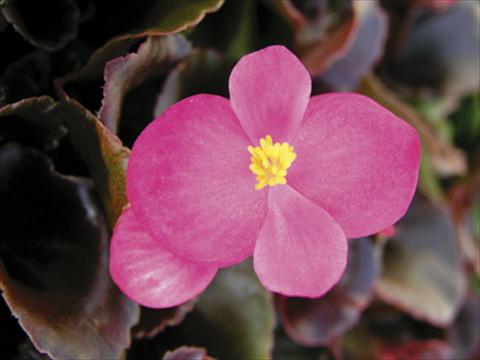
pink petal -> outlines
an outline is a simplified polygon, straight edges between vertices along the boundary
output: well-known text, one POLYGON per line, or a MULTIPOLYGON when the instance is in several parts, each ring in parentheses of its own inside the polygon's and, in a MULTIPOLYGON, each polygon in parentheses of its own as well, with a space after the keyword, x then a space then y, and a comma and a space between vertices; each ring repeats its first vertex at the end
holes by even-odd
POLYGON ((271 46, 259 51, 251 53, 243 57, 232 70, 229 81, 229 88, 232 107, 253 144, 257 144, 260 138, 270 134, 276 142, 289 141, 298 128, 300 124, 307 105, 311 90, 311 79, 303 64, 286 48, 282 46, 271 46))
POLYGON ((289 184, 328 212, 341 226, 348 238, 367 236, 381 231, 394 223, 404 215, 412 199, 417 183, 420 155, 420 144, 417 132, 405 122, 367 97, 355 94, 341 93, 321 95, 311 98, 302 126, 292 142, 298 157, 288 172, 287 180, 289 184))
POLYGON ((338 282, 346 266, 347 254, 347 243, 345 235, 339 225, 322 209, 288 186, 277 186, 271 188, 269 192, 269 210, 259 234, 254 253, 254 268, 262 284, 270 290, 287 296, 318 297, 322 295, 338 282))
POLYGON ((161 242, 170 251, 191 261, 210 262, 223 266, 239 262, 252 254, 256 237, 266 211, 266 192, 254 190, 256 179, 249 170, 250 158, 247 147, 250 143, 238 122, 227 99, 211 95, 196 95, 175 104, 154 121, 138 138, 133 148, 127 171, 127 194, 138 218, 145 223, 153 237, 161 242))
POLYGON ((159 308, 175 306, 188 301, 203 291, 212 280, 216 273, 217 268, 214 266, 191 262, 176 256, 166 250, 146 232, 137 219, 132 209, 128 208, 123 213, 118 221, 111 241, 110 260, 110 270, 113 280, 124 293, 136 302, 148 307, 159 308))

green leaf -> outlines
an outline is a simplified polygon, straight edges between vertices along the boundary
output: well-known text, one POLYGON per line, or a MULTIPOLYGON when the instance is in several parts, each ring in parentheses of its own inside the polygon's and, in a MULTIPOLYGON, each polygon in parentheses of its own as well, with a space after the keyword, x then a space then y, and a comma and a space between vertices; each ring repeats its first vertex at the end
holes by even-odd
POLYGON ((472 212, 472 219, 474 236, 478 239, 480 239, 480 197, 477 193, 475 196, 476 201, 472 212))
POLYGON ((160 35, 177 33, 185 30, 198 24, 204 17, 208 13, 217 11, 223 4, 224 0, 165 0, 156 2, 156 6, 151 11, 150 20, 147 21, 148 25, 146 28, 128 35, 131 36, 160 35))
POLYGON ((444 196, 440 181, 436 175, 432 165, 430 155, 424 151, 421 158, 420 168, 419 175, 419 181, 418 186, 420 191, 433 201, 437 203, 441 203, 444 199, 444 196))
POLYGON ((476 295, 479 296, 480 296, 480 275, 474 274, 471 277, 471 287, 476 295))
POLYGON ((225 53, 228 58, 233 59, 238 59, 245 54, 254 50, 252 47, 256 36, 258 32, 257 27, 257 20, 255 12, 255 0, 248 0, 246 1, 239 2, 241 6, 238 10, 237 14, 239 21, 234 38, 230 41, 225 53))
POLYGON ((0 0, 0 10, 2 9, 7 5, 9 0, 0 0))
MULTIPOLYGON (((260 35, 258 31, 258 23, 257 19, 258 13, 258 0, 243 0, 241 1, 227 1, 219 11, 209 16, 192 30, 191 38, 193 43, 200 48, 210 49, 214 49, 218 51, 230 60, 237 61, 241 56, 258 48, 258 42, 260 39, 260 35), (222 29, 220 33, 217 29, 222 29)), ((264 21, 269 23, 269 18, 264 21)))
POLYGON ((474 168, 480 164, 480 149, 478 145, 480 141, 480 93, 474 93, 464 98, 461 103, 459 109, 450 116, 451 122, 453 129, 455 143, 466 151, 469 156, 469 162, 472 168, 474 168))

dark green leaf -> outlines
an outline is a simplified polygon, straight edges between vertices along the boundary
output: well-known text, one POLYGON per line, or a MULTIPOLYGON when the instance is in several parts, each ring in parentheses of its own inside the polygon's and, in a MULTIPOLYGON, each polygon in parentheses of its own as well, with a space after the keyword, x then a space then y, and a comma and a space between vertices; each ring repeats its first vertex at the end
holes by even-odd
POLYGON ((452 323, 457 312, 466 288, 466 279, 462 267, 462 260, 451 219, 445 209, 436 206, 417 196, 407 214, 400 222, 396 224, 397 236, 387 242, 384 250, 382 275, 376 285, 376 290, 381 299, 407 312, 414 317, 439 326, 446 326, 452 323))
POLYGON ((175 307, 162 309, 154 309, 145 307, 141 307, 141 315, 139 323, 133 328, 132 332, 135 338, 139 339, 146 338, 153 338, 159 333, 163 331, 168 327, 179 325, 184 319, 187 314, 192 311, 196 300, 193 300, 175 307))
POLYGON ((221 270, 213 282, 199 298, 195 305, 194 310, 186 316, 185 320, 177 327, 168 328, 160 335, 148 342, 140 342, 134 345, 128 355, 128 359, 143 359, 149 356, 159 356, 172 349, 185 345, 203 347, 208 350, 209 355, 219 359, 270 359, 273 345, 273 331, 275 323, 275 316, 271 294, 267 292, 259 282, 253 271, 252 261, 247 261, 236 266, 221 270))
POLYGON ((26 146, 34 147, 40 150, 45 151, 51 150, 57 147, 59 140, 63 138, 66 134, 66 129, 63 124, 58 112, 58 107, 54 100, 47 96, 32 98, 22 100, 16 103, 0 107, 0 145, 10 141, 19 142, 26 146))
POLYGON ((480 353, 480 295, 478 292, 475 294, 469 294, 459 312, 453 324, 448 331, 448 338, 454 352, 453 359, 476 359, 480 353))
POLYGON ((13 103, 28 98, 45 94, 51 85, 51 65, 48 53, 42 50, 36 50, 9 64, 2 76, 0 83, 4 90, 4 99, 0 99, 0 107, 2 102, 7 103, 13 103))
POLYGON ((343 91, 351 91, 356 88, 359 82, 366 74, 370 72, 375 64, 383 55, 383 49, 385 44, 388 27, 388 18, 378 3, 374 1, 358 1, 353 3, 353 8, 358 24, 351 43, 345 53, 339 59, 334 60, 332 64, 322 76, 321 80, 338 90, 343 91))
POLYGON ((68 129, 70 139, 76 150, 88 167, 103 201, 108 217, 109 222, 112 227, 115 223, 123 208, 127 203, 125 191, 125 175, 126 167, 130 151, 124 147, 119 139, 101 124, 98 119, 80 104, 58 89, 59 94, 62 98, 59 105, 59 111, 68 129))
POLYGON ((338 1, 339 6, 333 9, 328 7, 326 2, 317 1, 301 2, 289 0, 280 1, 274 0, 265 0, 263 1, 277 10, 284 18, 290 26, 293 32, 295 41, 295 49, 306 67, 312 75, 321 75, 331 65, 334 60, 343 55, 349 46, 356 33, 358 20, 356 14, 353 10, 351 4, 347 1, 338 1))
POLYGON ((37 348, 55 358, 118 358, 130 341, 130 328, 138 319, 138 306, 123 296, 110 279, 108 271, 108 234, 107 227, 98 207, 91 183, 81 178, 63 176, 55 172, 49 159, 35 150, 22 147, 16 144, 7 144, 0 148, 0 216, 3 236, 0 241, 0 285, 4 299, 37 348))
POLYGON ((212 356, 223 358, 268 359, 273 346, 273 329, 275 322, 273 305, 271 296, 259 282, 253 271, 251 262, 247 261, 239 265, 220 271, 214 281, 200 297, 194 309, 196 315, 204 319, 209 331, 204 333, 202 327, 196 326, 196 335, 203 339, 204 345, 212 356))
POLYGON ((349 245, 349 260, 346 271, 338 284, 323 297, 316 299, 278 297, 276 302, 283 325, 289 336, 299 344, 307 346, 325 346, 331 344, 357 323, 362 312, 368 305, 373 294, 373 286, 379 274, 379 261, 378 254, 370 239, 366 238, 354 239, 349 245))
POLYGON ((80 12, 74 0, 46 0, 40 1, 18 0, 8 0, 5 7, 1 10, 7 21, 11 23, 20 34, 28 41, 36 46, 50 51, 54 51, 63 47, 70 41, 76 37, 80 18, 80 12))
POLYGON ((397 360, 410 359, 424 359, 447 360, 452 360, 452 350, 448 343, 444 341, 431 339, 432 340, 426 340, 409 342, 396 346, 387 346, 382 351, 380 355, 381 359, 397 360))
POLYGON ((155 105, 154 114, 156 116, 160 115, 164 110, 178 101, 186 97, 197 94, 202 93, 216 94, 221 96, 228 97, 228 78, 233 65, 218 53, 212 50, 205 50, 195 49, 191 54, 174 69, 170 72, 158 97, 155 105))
POLYGON ((455 99, 479 88, 480 67, 478 62, 480 57, 480 7, 478 1, 457 1, 454 5, 442 11, 434 12, 417 8, 410 12, 403 32, 405 36, 401 41, 390 63, 390 74, 396 78, 398 82, 406 84, 416 88, 428 88, 446 97, 455 99))
POLYGON ((164 36, 150 37, 142 44, 137 52, 129 54, 124 57, 117 58, 110 61, 106 64, 104 77, 105 81, 103 92, 102 106, 99 112, 99 119, 112 133, 117 133, 122 111, 123 101, 128 91, 140 85, 150 76, 157 76, 167 72, 173 64, 187 55, 190 50, 190 44, 180 35, 164 36))

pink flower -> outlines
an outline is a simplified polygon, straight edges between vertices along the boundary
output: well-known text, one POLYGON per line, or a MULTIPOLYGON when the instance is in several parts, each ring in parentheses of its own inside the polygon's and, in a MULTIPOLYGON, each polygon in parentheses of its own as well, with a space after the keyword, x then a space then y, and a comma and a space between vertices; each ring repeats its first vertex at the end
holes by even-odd
POLYGON ((382 238, 386 239, 394 237, 396 234, 396 227, 393 225, 391 225, 389 226, 378 233, 378 237, 379 236, 382 238))
POLYGON ((347 257, 347 239, 374 234, 396 222, 406 211, 416 187, 419 163, 419 141, 416 131, 403 121, 373 101, 361 95, 347 93, 327 94, 310 98, 311 82, 309 75, 299 60, 283 46, 272 46, 244 56, 234 68, 229 79, 230 100, 219 96, 201 94, 184 99, 168 109, 145 129, 134 145, 127 169, 127 193, 131 206, 124 211, 115 229, 111 245, 110 271, 115 282, 130 297, 140 304, 152 307, 168 307, 187 301, 203 291, 213 278, 218 268, 238 263, 253 254, 255 271, 266 288, 290 296, 319 297, 337 283, 345 268, 347 257))

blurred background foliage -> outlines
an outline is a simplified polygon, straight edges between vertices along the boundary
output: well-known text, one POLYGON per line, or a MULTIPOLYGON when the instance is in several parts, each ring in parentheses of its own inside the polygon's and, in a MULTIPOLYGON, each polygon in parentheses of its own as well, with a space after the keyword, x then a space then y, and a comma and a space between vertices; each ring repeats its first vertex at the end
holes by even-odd
POLYGON ((477 359, 480 355, 480 188, 480 4, 474 0, 104 0, 0 0, 0 225, 0 352, 5 359, 81 358, 86 359, 206 359, 210 357, 225 359, 477 359), (421 174, 417 194, 405 218, 379 235, 351 241, 348 269, 339 284, 324 297, 314 300, 288 298, 268 293, 256 280, 250 261, 220 272, 210 287, 195 300, 171 309, 156 310, 140 307, 125 298, 113 284, 108 273, 108 243, 112 227, 125 204, 125 169, 131 145, 145 126, 171 104, 197 92, 228 96, 228 74, 240 56, 271 44, 284 44, 297 54, 312 75, 314 95, 334 91, 355 91, 369 96, 416 127, 422 139, 421 174))

